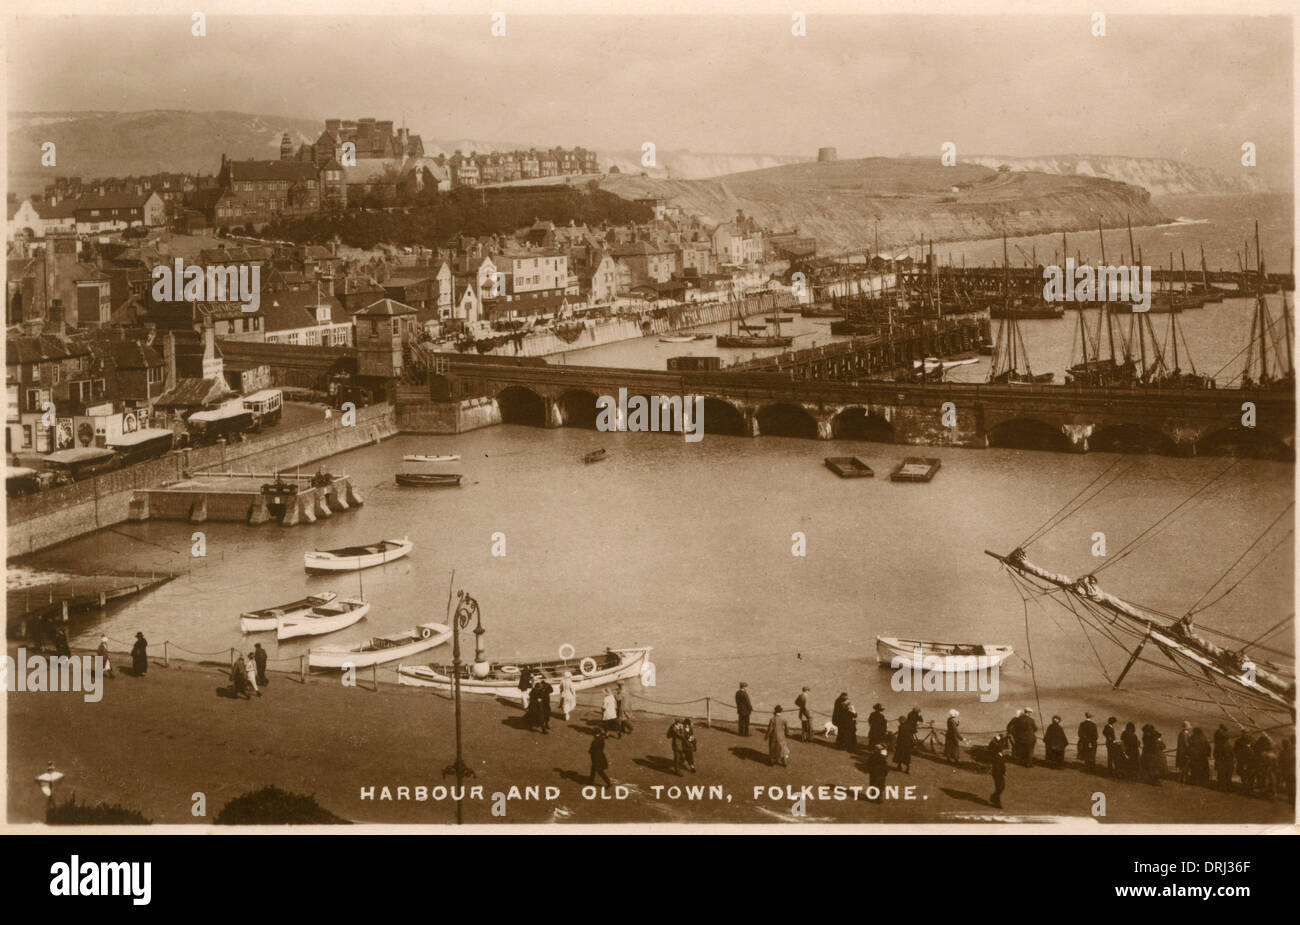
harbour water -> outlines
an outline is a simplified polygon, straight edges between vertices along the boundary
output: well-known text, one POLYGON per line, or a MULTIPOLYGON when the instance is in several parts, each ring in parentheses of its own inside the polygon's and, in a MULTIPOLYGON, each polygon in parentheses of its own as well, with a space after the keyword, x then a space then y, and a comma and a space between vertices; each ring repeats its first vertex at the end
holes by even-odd
MULTIPOLYGON (((358 575, 307 576, 302 552, 394 536, 415 541, 410 557, 360 575, 373 609, 365 622, 316 642, 338 646, 445 616, 450 571, 481 604, 490 659, 551 656, 566 642, 579 652, 631 645, 655 645, 658 687, 632 691, 645 709, 703 711, 702 697, 729 702, 738 680, 748 681, 759 710, 790 704, 802 685, 812 686, 814 706, 825 712, 839 691, 848 691, 862 714, 878 699, 895 715, 916 703, 929 719, 957 706, 970 732, 999 728, 1013 708, 1028 705, 1076 724, 1083 710, 1169 725, 1183 718, 1218 724, 1219 716, 1197 687, 1147 664, 1136 666, 1117 693, 1108 688, 1128 656, 1104 640, 1092 638, 1095 654, 1073 617, 1047 600, 1025 604, 984 548, 1009 552, 1108 467, 1125 474, 1093 502, 1029 548, 1030 557, 1067 574, 1084 574, 1105 561, 1091 556, 1095 533, 1104 532, 1111 555, 1229 465, 1231 470, 1103 576, 1106 589, 1169 613, 1182 614, 1293 500, 1293 465, 1268 461, 927 448, 944 466, 931 485, 894 484, 883 476, 910 448, 882 444, 712 436, 692 445, 670 434, 611 433, 505 425, 447 438, 404 436, 332 458, 329 468, 351 476, 367 501, 363 507, 306 527, 131 522, 51 549, 25 564, 79 572, 110 568, 185 570, 181 577, 149 595, 109 608, 96 624, 80 626, 79 643, 93 645, 101 631, 125 644, 141 629, 158 652, 164 639, 192 654, 263 643, 277 667, 294 667, 308 640, 276 645, 272 634, 241 637, 238 613, 330 588, 345 596, 358 592, 358 575), (980 703, 978 693, 895 693, 875 658, 875 634, 1012 644, 1019 655, 1001 673, 998 702, 980 703), (459 490, 400 489, 392 483, 403 453, 461 453, 465 482, 459 490), (878 471, 875 479, 840 481, 822 466, 823 455, 858 454, 878 471), (206 533, 207 558, 190 557, 194 530, 206 533), (584 467, 581 454, 607 447, 609 461, 584 467), (806 536, 806 556, 791 555, 796 532, 806 536), (505 536, 506 556, 490 555, 497 532, 505 536)), ((1290 523, 1283 523, 1233 572, 1232 581, 1261 557, 1262 565, 1197 622, 1251 640, 1284 618, 1294 607, 1290 544, 1268 552, 1290 523)), ((1288 630, 1264 642, 1290 652, 1288 630)))

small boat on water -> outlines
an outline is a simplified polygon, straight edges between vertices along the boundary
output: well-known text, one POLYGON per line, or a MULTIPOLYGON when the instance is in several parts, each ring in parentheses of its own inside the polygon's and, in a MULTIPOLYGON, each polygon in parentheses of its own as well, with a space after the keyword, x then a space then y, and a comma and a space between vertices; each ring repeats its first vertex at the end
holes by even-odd
POLYGON ((894 469, 890 476, 892 481, 913 482, 930 482, 941 466, 941 460, 935 458, 907 457, 894 469))
POLYGON ((794 316, 790 315, 781 315, 777 316, 768 316, 764 317, 764 321, 769 324, 782 323, 788 323, 794 321, 794 316))
POLYGON ((583 460, 584 464, 589 464, 605 460, 607 457, 607 451, 603 448, 584 453, 583 460))
POLYGON ((371 608, 371 603, 358 599, 345 599, 316 607, 306 612, 291 616, 278 618, 276 622, 277 642, 302 636, 327 634, 351 626, 365 617, 371 608))
POLYGON ((666 343, 687 343, 692 342, 696 339, 694 335, 666 335, 659 335, 659 341, 666 343))
POLYGON ((698 341, 706 341, 711 340, 716 336, 713 334, 703 333, 693 335, 693 340, 698 341))
POLYGON ((913 669, 957 673, 991 669, 999 665, 1013 654, 1013 648, 1008 645, 945 643, 888 636, 876 636, 878 663, 883 667, 913 669))
POLYGON ((858 478, 871 477, 875 474, 870 467, 857 457, 827 457, 824 461, 826 467, 842 478, 858 478))
POLYGON ((406 537, 401 540, 388 539, 362 546, 343 547, 331 550, 317 550, 303 554, 305 567, 309 571, 355 571, 383 564, 407 555, 414 545, 406 537))
POLYGON ((309 668, 342 668, 346 665, 361 667, 382 664, 406 658, 437 647, 447 642, 452 637, 452 628, 446 625, 433 622, 418 625, 403 633, 374 637, 369 641, 349 647, 324 647, 311 649, 308 654, 309 668))
POLYGON ((461 457, 458 455, 429 455, 410 454, 402 456, 405 462, 429 463, 442 463, 459 461, 461 457))
POLYGON ((456 473, 397 473, 395 478, 398 485, 409 487, 444 487, 459 486, 463 475, 456 473))
POLYGON ((284 617, 292 617, 304 615, 314 608, 330 603, 337 598, 337 592, 321 592, 290 603, 248 612, 241 614, 240 624, 241 632, 246 633, 270 631, 277 629, 277 620, 284 617))
POLYGON ((756 324, 748 324, 743 322, 739 322, 738 327, 741 331, 752 332, 762 332, 766 330, 766 325, 756 324))
MULTIPOLYGON (((649 646, 623 649, 608 649, 603 653, 581 657, 573 656, 567 659, 525 659, 489 665, 487 675, 477 676, 472 664, 461 665, 460 688, 462 693, 496 695, 519 699, 521 695, 519 684, 521 674, 526 670, 535 678, 539 673, 556 689, 555 698, 559 693, 559 685, 565 671, 571 672, 575 691, 583 691, 638 677, 653 648, 649 646)), ((398 684, 428 687, 450 692, 453 678, 453 668, 447 665, 398 666, 398 684)))

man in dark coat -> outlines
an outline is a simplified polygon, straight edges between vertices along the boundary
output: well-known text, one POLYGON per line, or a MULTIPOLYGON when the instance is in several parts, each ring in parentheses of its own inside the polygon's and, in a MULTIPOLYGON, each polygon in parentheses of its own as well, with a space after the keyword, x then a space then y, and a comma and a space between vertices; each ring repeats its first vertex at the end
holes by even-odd
POLYGON ((1060 725, 1062 719, 1058 716, 1053 716, 1052 720, 1045 732, 1043 738, 1047 763, 1051 767, 1060 769, 1064 764, 1065 752, 1068 742, 1064 729, 1060 725))
POLYGON ((1245 730, 1241 729, 1234 745, 1235 762, 1238 774, 1246 791, 1251 792, 1254 788, 1252 761, 1253 751, 1252 743, 1245 730))
POLYGON ((801 726, 803 742, 810 742, 812 738, 812 719, 808 701, 810 689, 805 685, 795 701, 801 726))
POLYGON ((1095 761, 1098 742, 1098 730, 1096 725, 1092 720, 1092 714, 1085 711, 1085 720, 1078 726, 1077 735, 1076 752, 1086 771, 1092 773, 1095 769, 1095 761))
POLYGON ((1184 721, 1176 742, 1175 765, 1180 783, 1186 783, 1189 775, 1190 745, 1192 730, 1190 722, 1184 721))
POLYGON ((1018 758, 1025 767, 1032 767, 1033 757, 1037 741, 1037 734, 1038 728, 1033 717, 1033 712, 1031 708, 1026 708, 1020 719, 1016 732, 1015 743, 1018 758))
POLYGON ((54 638, 55 651, 57 656, 71 657, 71 652, 66 630, 61 626, 55 631, 54 638))
POLYGON ((598 774, 607 787, 613 784, 607 774, 608 760, 605 754, 606 732, 598 728, 594 734, 592 743, 588 750, 591 760, 591 770, 589 775, 588 784, 594 784, 598 774))
POLYGON ((147 641, 142 632, 137 631, 135 639, 135 642, 131 651, 133 670, 136 676, 143 676, 146 674, 148 665, 147 656, 147 641))
POLYGON ((1113 716, 1108 719, 1103 731, 1107 756, 1107 770, 1113 777, 1123 777, 1123 771, 1122 752, 1118 743, 1117 718, 1113 716))
POLYGON ((537 678, 538 715, 542 732, 549 735, 549 727, 551 711, 551 696, 553 689, 547 680, 539 674, 537 678))
POLYGON ((266 670, 268 658, 267 654, 260 643, 255 643, 254 656, 256 675, 256 682, 260 688, 270 684, 266 674, 266 670))
POLYGON ((918 711, 914 710, 905 717, 900 720, 900 726, 896 738, 894 752, 894 763, 896 768, 910 774, 911 755, 915 741, 916 723, 919 717, 918 711))
POLYGON ((867 769, 870 788, 875 788, 875 797, 867 796, 870 802, 881 802, 889 770, 886 746, 882 743, 870 748, 867 760, 867 769))
POLYGON ((1188 757, 1188 781, 1195 786, 1210 786, 1211 781, 1210 770, 1211 746, 1202 729, 1198 727, 1193 730, 1189 740, 1188 757))
POLYGON ((887 744, 887 720, 883 712, 884 708, 882 704, 877 703, 873 705, 872 711, 868 718, 868 746, 873 747, 887 744))
POLYGON ((991 765, 991 772, 994 785, 994 790, 989 799, 991 804, 997 808, 1001 808, 1001 795, 1005 789, 1006 759, 1003 750, 1006 744, 1006 737, 1000 733, 991 742, 989 746, 991 765))
POLYGON ((753 708, 747 688, 747 682, 741 681, 735 696, 735 702, 738 715, 738 734, 747 737, 749 733, 749 723, 753 708))
POLYGON ((856 751, 857 745, 857 714, 846 692, 842 692, 836 701, 833 710, 832 724, 837 728, 836 746, 852 753, 856 751))
POLYGON ((1234 755, 1231 745, 1230 735, 1225 725, 1220 724, 1214 735, 1213 755, 1218 789, 1225 791, 1230 791, 1234 764, 1234 755))

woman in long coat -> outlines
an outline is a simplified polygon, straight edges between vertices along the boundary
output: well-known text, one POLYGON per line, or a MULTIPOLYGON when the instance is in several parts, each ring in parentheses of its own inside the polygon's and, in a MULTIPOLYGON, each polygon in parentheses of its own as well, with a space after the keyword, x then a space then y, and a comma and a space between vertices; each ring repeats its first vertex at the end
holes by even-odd
POLYGON ((568 721, 572 712, 576 707, 576 690, 573 683, 571 671, 565 671, 561 683, 561 702, 564 719, 568 721))
POLYGON ((131 651, 133 670, 136 676, 143 676, 147 671, 147 642, 142 632, 136 632, 136 640, 131 651))
POLYGON ((899 729, 896 736, 893 759, 896 768, 910 773, 910 759, 914 743, 915 733, 914 711, 906 717, 900 718, 899 729))
POLYGON ((766 734, 766 741, 768 746, 769 762, 773 767, 778 763, 782 766, 787 766, 787 760, 789 752, 786 742, 788 735, 788 727, 786 721, 782 715, 782 707, 778 705, 774 709, 766 734))
POLYGON ((958 718, 960 714, 956 709, 950 709, 948 717, 944 748, 945 757, 953 764, 959 763, 959 745, 963 740, 958 728, 959 724, 958 718))
POLYGON ((1140 744, 1134 722, 1128 722, 1121 736, 1121 744, 1123 748, 1123 758, 1126 778, 1135 780, 1139 778, 1140 760, 1140 744))
POLYGON ((846 692, 842 692, 834 703, 832 714, 832 723, 837 729, 836 741, 837 747, 853 752, 857 743, 856 722, 856 711, 853 707, 846 692))
POLYGON ((1210 786, 1210 768, 1211 746, 1201 727, 1196 727, 1191 734, 1188 752, 1188 777, 1190 784, 1198 786, 1210 786))

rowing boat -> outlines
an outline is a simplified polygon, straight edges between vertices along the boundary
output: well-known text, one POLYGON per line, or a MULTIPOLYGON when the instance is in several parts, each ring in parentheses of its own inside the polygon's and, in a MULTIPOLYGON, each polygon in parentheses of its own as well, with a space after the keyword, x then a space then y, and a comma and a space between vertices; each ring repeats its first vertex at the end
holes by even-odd
POLYGON ((857 457, 827 457, 824 461, 825 466, 842 478, 856 478, 871 477, 875 474, 870 467, 857 457))
POLYGON ((463 475, 456 473, 445 474, 441 473, 398 473, 395 477, 398 485, 410 487, 446 487, 459 485, 463 475))
POLYGON ((401 540, 389 539, 363 546, 344 547, 331 550, 317 550, 304 554, 305 568, 309 571, 355 571, 382 564, 407 555, 413 546, 409 539, 405 538, 401 540))
POLYGON ((666 334, 659 337, 659 342, 670 343, 684 343, 693 342, 695 339, 694 335, 668 335, 666 334))
POLYGON ((941 460, 933 458, 913 457, 905 457, 899 465, 895 468, 890 477, 892 481, 909 482, 929 482, 941 466, 941 460))
POLYGON ((604 460, 607 456, 607 452, 603 447, 584 454, 583 459, 584 463, 589 464, 604 460))
POLYGON ((1013 654, 1012 646, 997 645, 946 643, 888 636, 876 636, 878 662, 881 666, 953 673, 987 670, 998 666, 1013 654))
POLYGON ((371 603, 355 599, 347 599, 313 608, 308 612, 290 617, 279 617, 276 622, 277 642, 301 636, 326 634, 351 626, 365 617, 371 608, 371 603))
POLYGON ((309 612, 314 608, 332 602, 337 596, 337 592, 321 592, 290 603, 241 614, 240 624, 241 632, 247 633, 276 630, 277 618, 299 616, 309 612))
POLYGON ((403 659, 437 647, 447 642, 452 637, 452 628, 443 624, 433 622, 418 625, 403 633, 374 637, 366 642, 349 647, 324 647, 311 649, 308 654, 309 668, 321 668, 366 667, 403 659))
MULTIPOLYGON (((526 659, 487 665, 487 673, 476 671, 473 665, 461 665, 459 686, 462 693, 496 695, 517 698, 521 696, 519 687, 520 675, 527 670, 534 678, 540 673, 557 691, 565 672, 572 672, 572 684, 577 692, 591 689, 638 677, 648 661, 652 646, 622 649, 608 649, 601 654, 557 659, 526 659)), ((400 684, 433 688, 450 693, 454 669, 447 665, 398 666, 398 680, 400 684)))
POLYGON ((458 455, 432 455, 408 454, 403 456, 403 460, 407 462, 430 463, 441 463, 459 461, 461 457, 458 455))

